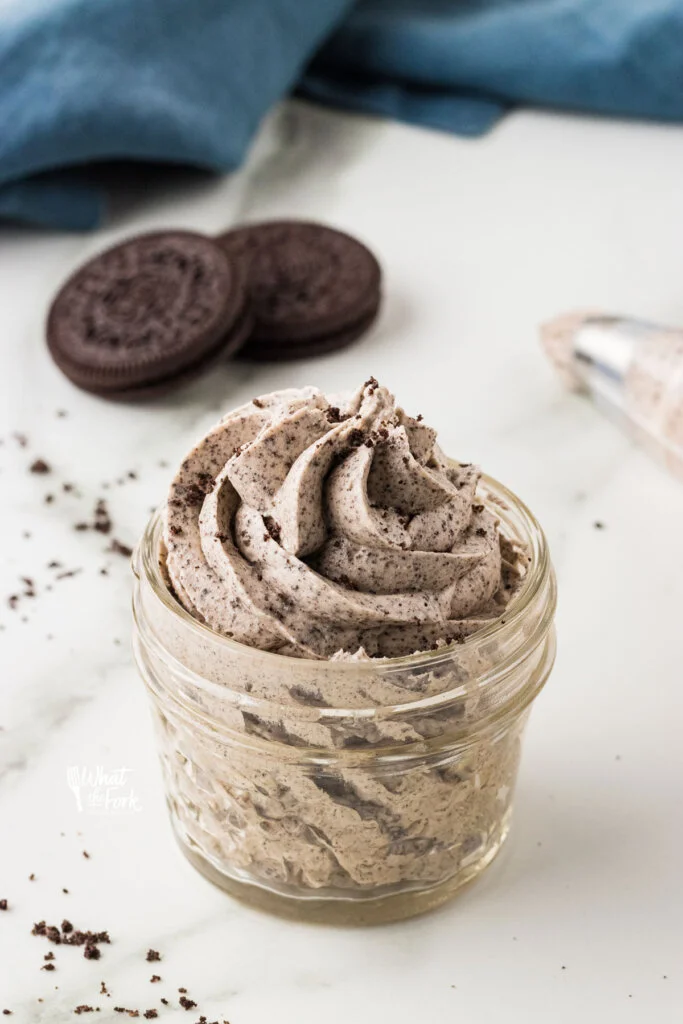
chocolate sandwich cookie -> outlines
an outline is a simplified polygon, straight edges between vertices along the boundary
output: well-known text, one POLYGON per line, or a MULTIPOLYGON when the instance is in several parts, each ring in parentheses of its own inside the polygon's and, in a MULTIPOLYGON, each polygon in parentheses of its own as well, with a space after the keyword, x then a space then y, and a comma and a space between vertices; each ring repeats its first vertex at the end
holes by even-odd
POLYGON ((325 353, 344 347, 365 332, 375 319, 380 305, 381 270, 376 259, 364 245, 345 233, 316 223, 289 221, 277 221, 248 225, 222 234, 217 240, 229 255, 243 267, 255 322, 254 331, 241 353, 244 357, 259 360, 281 360, 325 353))
POLYGON ((219 354, 231 355, 243 342, 253 327, 242 270, 222 247, 203 235, 182 231, 164 231, 134 237, 94 257, 65 283, 52 303, 47 320, 47 344, 56 364, 74 384, 90 392, 111 397, 136 397, 163 390, 193 374, 219 354))

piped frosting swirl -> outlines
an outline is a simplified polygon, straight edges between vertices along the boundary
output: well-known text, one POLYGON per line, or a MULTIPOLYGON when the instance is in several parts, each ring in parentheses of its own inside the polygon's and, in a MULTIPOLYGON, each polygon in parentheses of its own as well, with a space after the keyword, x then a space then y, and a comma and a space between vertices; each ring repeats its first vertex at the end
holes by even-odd
POLYGON ((437 446, 435 431, 398 407, 392 394, 371 378, 349 399, 336 403, 314 388, 280 391, 258 398, 225 416, 187 456, 173 481, 167 503, 165 534, 167 571, 179 600, 192 614, 218 632, 250 646, 294 656, 320 659, 343 656, 395 657, 460 640, 500 615, 523 572, 523 559, 500 533, 497 519, 477 500, 478 468, 449 462, 437 446))

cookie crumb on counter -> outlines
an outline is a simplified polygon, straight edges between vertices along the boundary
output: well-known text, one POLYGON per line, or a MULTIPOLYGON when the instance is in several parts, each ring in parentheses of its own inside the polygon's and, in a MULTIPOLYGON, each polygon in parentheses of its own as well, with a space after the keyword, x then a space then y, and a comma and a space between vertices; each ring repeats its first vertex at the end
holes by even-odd
POLYGON ((112 553, 118 554, 124 557, 131 557, 133 553, 133 549, 132 548, 116 539, 113 539, 108 549, 112 553))

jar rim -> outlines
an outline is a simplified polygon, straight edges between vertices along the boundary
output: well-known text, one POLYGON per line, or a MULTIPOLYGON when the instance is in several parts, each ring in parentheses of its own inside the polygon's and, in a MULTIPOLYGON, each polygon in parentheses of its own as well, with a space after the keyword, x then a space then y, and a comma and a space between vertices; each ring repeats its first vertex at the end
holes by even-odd
MULTIPOLYGON (((366 661, 338 661, 297 658, 295 663, 302 674, 322 671, 341 678, 350 672, 355 677, 411 670, 433 671, 452 659, 455 653, 476 653, 494 641, 510 652, 476 680, 477 688, 492 687, 498 679, 505 676, 534 649, 551 627, 556 603, 555 585, 546 537, 534 514, 512 491, 490 476, 482 475, 478 494, 481 501, 498 517, 506 509, 514 514, 522 535, 514 538, 526 545, 530 560, 525 577, 518 591, 496 620, 459 642, 455 642, 436 649, 393 658, 373 658, 366 661), (544 589, 549 593, 533 630, 522 633, 520 626, 526 612, 544 589), (523 642, 514 646, 512 642, 516 634, 523 635, 523 642)), ((170 589, 161 570, 158 554, 162 531, 163 505, 153 513, 133 556, 133 570, 138 580, 145 580, 156 599, 192 633, 211 640, 218 648, 266 665, 273 671, 279 665, 291 668, 293 659, 289 656, 248 646, 221 634, 194 618, 180 603, 170 589)), ((363 715, 379 712, 383 715, 416 713, 432 710, 463 694, 463 686, 433 695, 379 708, 314 708, 317 718, 363 715)), ((192 676, 194 685, 216 695, 220 691, 225 697, 226 689, 178 662, 184 673, 192 676)), ((244 694, 245 703, 262 703, 244 694)))

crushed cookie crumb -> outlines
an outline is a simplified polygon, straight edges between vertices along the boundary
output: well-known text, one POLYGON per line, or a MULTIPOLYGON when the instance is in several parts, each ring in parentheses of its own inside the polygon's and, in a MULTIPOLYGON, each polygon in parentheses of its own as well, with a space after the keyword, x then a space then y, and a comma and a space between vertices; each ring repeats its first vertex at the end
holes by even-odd
POLYGON ((94 512, 94 520, 93 527, 95 531, 105 534, 107 534, 111 531, 113 524, 108 512, 107 506, 104 499, 99 499, 96 504, 94 512))
POLYGON ((108 549, 111 552, 128 558, 132 556, 133 552, 132 548, 116 539, 112 539, 111 543, 108 549))
POLYGON ((33 462, 29 468, 31 473, 43 475, 51 472, 51 467, 44 459, 38 458, 33 462))
POLYGON ((270 516, 266 516, 262 517, 265 524, 269 535, 276 543, 280 543, 281 537, 281 526, 270 516))
POLYGON ((161 954, 157 951, 151 948, 147 950, 146 959, 149 962, 157 962, 161 960, 161 954))

